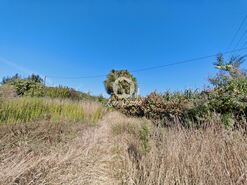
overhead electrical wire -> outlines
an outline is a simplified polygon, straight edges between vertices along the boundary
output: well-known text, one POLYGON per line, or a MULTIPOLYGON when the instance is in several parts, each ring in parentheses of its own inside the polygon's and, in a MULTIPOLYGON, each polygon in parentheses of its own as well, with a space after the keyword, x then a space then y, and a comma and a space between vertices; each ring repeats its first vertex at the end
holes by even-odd
MULTIPOLYGON (((138 69, 130 72, 136 73, 134 72, 139 72, 144 71, 157 69, 166 67, 171 66, 178 65, 182 64, 189 63, 193 62, 198 61, 209 58, 216 57, 219 55, 217 54, 211 54, 213 55, 209 55, 195 58, 187 60, 184 60, 176 62, 163 65, 150 67, 141 69, 138 69)), ((241 51, 246 50, 247 48, 240 48, 242 49, 237 49, 223 52, 222 54, 228 54, 241 51)))
POLYGON ((247 29, 246 29, 241 36, 235 47, 235 49, 236 49, 245 37, 247 34, 247 29))
MULTIPOLYGON (((136 73, 146 71, 154 70, 171 66, 179 65, 189 63, 198 61, 203 60, 209 58, 216 57, 219 55, 217 54, 210 54, 212 55, 203 56, 186 60, 182 60, 177 62, 170 63, 162 65, 154 66, 143 68, 132 70, 128 70, 132 73, 136 73)), ((75 77, 63 76, 54 76, 46 75, 47 78, 56 79, 66 79, 71 80, 82 79, 99 78, 108 76, 105 74, 100 74, 98 75, 88 75, 75 77)), ((242 51, 247 50, 247 47, 244 48, 236 49, 223 52, 221 53, 224 54, 230 54, 235 52, 239 52, 242 51)))
MULTIPOLYGON (((134 70, 133 70, 129 72, 136 73, 144 71, 153 70, 170 66, 178 65, 192 62, 209 58, 217 56, 217 54, 211 54, 213 55, 204 56, 187 60, 180 61, 163 65, 157 66, 148 67, 134 70)), ((98 75, 88 75, 76 77, 62 76, 57 76, 47 75, 46 77, 53 79, 66 79, 71 80, 82 79, 99 78, 108 76, 104 74, 100 74, 98 75)), ((247 14, 242 20, 230 43, 228 47, 228 49, 231 47, 238 35, 238 34, 241 30, 244 24, 247 19, 247 14)), ((236 49, 236 48, 244 37, 247 32, 247 30, 246 29, 246 33, 243 34, 237 44, 234 50, 223 52, 223 54, 233 53, 234 52, 238 52, 247 49, 247 48, 243 48, 247 45, 247 42, 245 43, 241 49, 236 49)))
POLYGON ((230 43, 231 44, 229 44, 227 49, 230 49, 232 46, 234 42, 238 35, 238 34, 241 30, 244 24, 247 19, 247 14, 242 20, 239 26, 232 39, 230 43))

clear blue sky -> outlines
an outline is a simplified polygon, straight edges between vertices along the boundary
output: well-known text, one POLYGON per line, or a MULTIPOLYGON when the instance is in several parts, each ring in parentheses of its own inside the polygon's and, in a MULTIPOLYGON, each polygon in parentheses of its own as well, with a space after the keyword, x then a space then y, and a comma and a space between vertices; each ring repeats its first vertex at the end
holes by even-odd
MULTIPOLYGON (((226 49, 233 36, 247 12, 247 0, 132 0, 23 0, 0 0, 0 79, 4 76, 19 73, 25 76, 31 73, 54 76, 82 76, 106 74, 112 69, 127 69, 131 70, 150 66, 161 65, 201 56, 217 53, 226 49)), ((162 92, 166 90, 181 90, 185 88, 203 88, 207 83, 208 76, 215 73, 212 63, 216 59, 212 58, 192 63, 186 64, 135 74, 138 80, 141 92, 144 95, 154 90, 162 92)), ((67 85, 85 91, 89 91, 94 94, 105 94, 103 83, 104 77, 99 78, 71 80, 49 78, 49 83, 67 85)), ((247 29, 247 24, 245 24, 241 33, 247 29)), ((242 40, 247 41, 247 37, 242 40)))

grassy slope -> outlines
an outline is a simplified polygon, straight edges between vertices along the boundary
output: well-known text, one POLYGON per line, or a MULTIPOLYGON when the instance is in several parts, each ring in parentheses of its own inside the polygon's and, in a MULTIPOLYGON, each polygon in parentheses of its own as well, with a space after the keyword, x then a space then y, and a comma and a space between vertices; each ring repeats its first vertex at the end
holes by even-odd
POLYGON ((37 121, 42 120, 49 120, 53 122, 64 122, 64 121, 76 123, 79 122, 97 122, 101 118, 104 113, 103 107, 99 104, 91 102, 79 102, 67 100, 63 100, 42 98, 36 98, 24 97, 22 98, 18 98, 2 100, 0 106, 0 123, 24 123, 37 121))
POLYGON ((114 184, 135 184, 139 185, 172 184, 246 184, 247 156, 247 146, 246 137, 239 133, 210 127, 206 130, 198 130, 168 129, 154 128, 148 120, 128 118, 116 112, 109 112, 105 114, 104 109, 98 105, 87 103, 61 102, 56 100, 32 99, 9 100, 15 101, 16 105, 12 102, 8 103, 2 111, 7 109, 13 111, 19 110, 28 115, 36 110, 37 102, 42 101, 41 105, 62 106, 65 112, 45 108, 41 115, 49 113, 49 120, 41 116, 23 116, 29 118, 30 124, 25 124, 21 113, 12 113, 4 120, 10 123, 19 120, 20 124, 0 124, 0 184, 83 184, 87 185, 114 184), (75 121, 68 116, 63 116, 72 111, 78 108, 83 110, 84 115, 80 121, 75 121), (102 112, 103 118, 94 119, 99 107, 102 112), (29 110, 21 110, 26 107, 24 102, 28 102, 29 110), (13 115, 18 115, 18 119, 13 119, 13 115), (30 101, 36 101, 33 105, 30 101), (68 105, 72 104, 73 109, 68 105))
POLYGON ((41 98, 19 98, 4 100, 0 106, 0 114, 1 118, 0 131, 0 184, 99 184, 111 181, 107 171, 106 164, 110 157, 105 154, 110 153, 106 137, 108 133, 102 122, 102 117, 106 112, 102 105, 92 102, 79 102, 55 100, 41 98))

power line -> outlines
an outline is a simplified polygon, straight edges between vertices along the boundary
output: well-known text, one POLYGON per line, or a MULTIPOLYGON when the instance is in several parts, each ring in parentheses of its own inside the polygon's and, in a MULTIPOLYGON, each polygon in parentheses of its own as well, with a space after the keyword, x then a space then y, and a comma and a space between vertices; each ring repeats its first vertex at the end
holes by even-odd
POLYGON ((55 79, 72 79, 70 80, 77 79, 84 79, 97 78, 104 77, 108 75, 102 74, 100 75, 89 75, 85 76, 75 77, 61 76, 47 76, 48 78, 55 79))
POLYGON ((236 49, 244 38, 247 33, 247 29, 246 29, 240 38, 235 47, 235 49, 236 49))
POLYGON ((244 24, 247 19, 247 14, 242 20, 239 27, 238 28, 233 37, 230 43, 231 44, 229 44, 227 49, 230 49, 232 45, 237 37, 238 34, 242 28, 244 24))
MULTIPOLYGON (((198 61, 209 58, 216 57, 219 55, 217 54, 211 54, 213 55, 204 56, 191 59, 187 60, 183 60, 178 62, 166 64, 166 65, 155 66, 146 68, 138 69, 130 72, 136 73, 134 72, 140 72, 144 71, 157 69, 166 67, 171 66, 178 65, 182 64, 189 63, 193 62, 198 61)), ((222 54, 228 54, 241 51, 246 50, 247 48, 243 48, 239 49, 233 50, 223 52, 222 54)))
MULTIPOLYGON (((217 54, 213 54, 211 55, 210 55, 194 58, 186 60, 184 60, 176 62, 163 65, 149 67, 137 69, 135 70, 130 70, 131 73, 136 73, 140 72, 153 70, 167 67, 172 66, 188 63, 189 63, 193 62, 198 61, 209 58, 216 57, 219 55, 217 54)), ((70 80, 77 79, 85 79, 96 78, 105 77, 108 75, 102 74, 98 75, 86 76, 77 77, 73 77, 57 76, 48 76, 47 74, 47 78, 58 79, 72 79, 70 80)), ((231 50, 223 52, 221 53, 224 54, 230 54, 235 52, 244 51, 242 50, 247 50, 247 46, 246 48, 243 48, 231 50)))

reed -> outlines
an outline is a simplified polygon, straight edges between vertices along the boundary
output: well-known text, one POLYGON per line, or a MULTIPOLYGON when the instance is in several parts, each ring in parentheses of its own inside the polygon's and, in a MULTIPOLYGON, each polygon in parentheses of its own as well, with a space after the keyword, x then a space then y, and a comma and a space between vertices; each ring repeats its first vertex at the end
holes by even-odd
POLYGON ((105 109, 99 104, 94 102, 83 102, 67 100, 60 100, 44 98, 38 98, 22 97, 24 98, 7 99, 1 100, 0 109, 0 123, 22 123, 33 122, 37 121, 46 120, 54 122, 62 122, 60 121, 76 123, 77 122, 86 122, 95 123, 101 118, 104 113, 105 109))

